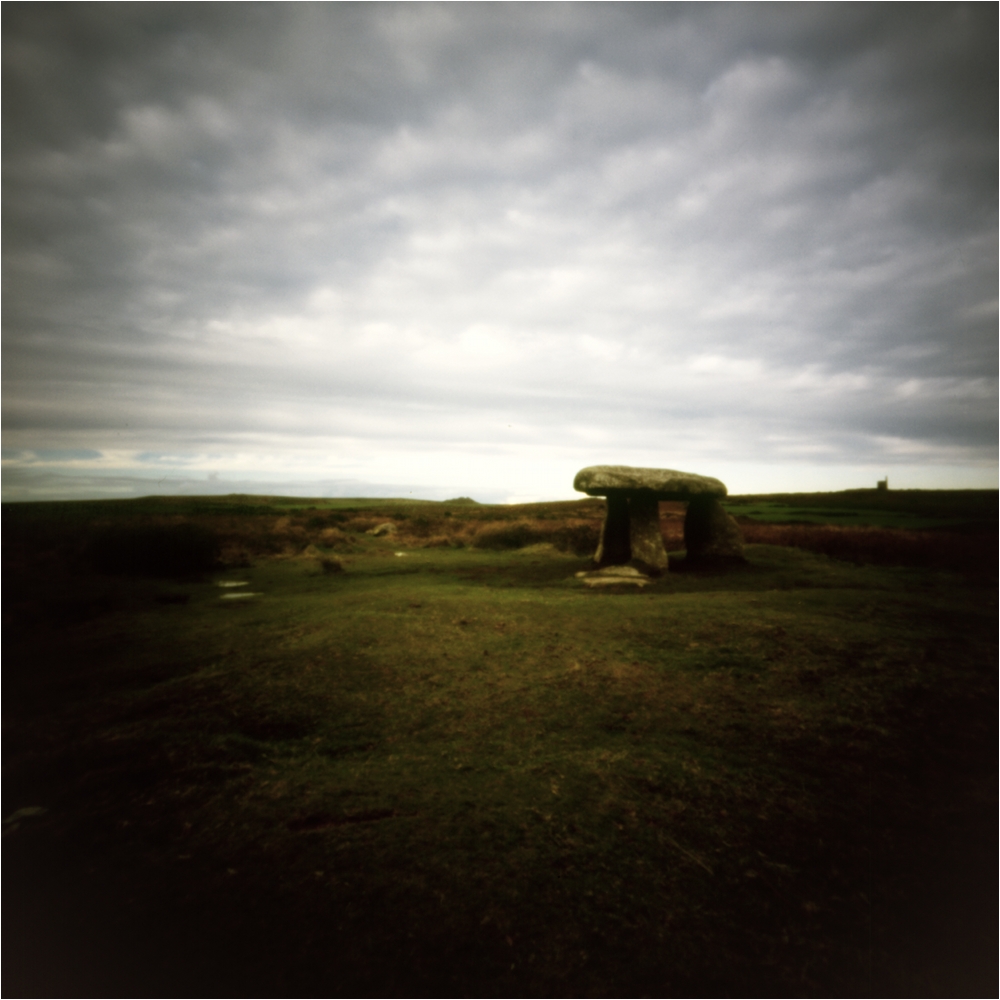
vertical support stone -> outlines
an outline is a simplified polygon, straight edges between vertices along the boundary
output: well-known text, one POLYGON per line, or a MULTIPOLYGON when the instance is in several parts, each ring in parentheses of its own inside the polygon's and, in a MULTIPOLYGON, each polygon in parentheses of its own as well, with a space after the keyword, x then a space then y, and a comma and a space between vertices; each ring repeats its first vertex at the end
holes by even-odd
POLYGON ((594 562, 600 566, 611 565, 626 565, 631 558, 630 535, 630 515, 628 501, 625 495, 611 490, 606 499, 606 513, 597 550, 594 556, 594 562))
POLYGON ((693 565, 714 563, 718 564, 744 561, 742 536, 736 521, 727 514, 718 499, 711 497, 696 497, 689 502, 684 523, 684 536, 688 562, 693 565))
POLYGON ((631 558, 634 563, 638 563, 640 568, 654 576, 667 571, 669 559, 663 541, 659 516, 659 503, 653 491, 637 491, 629 495, 630 538, 631 558))

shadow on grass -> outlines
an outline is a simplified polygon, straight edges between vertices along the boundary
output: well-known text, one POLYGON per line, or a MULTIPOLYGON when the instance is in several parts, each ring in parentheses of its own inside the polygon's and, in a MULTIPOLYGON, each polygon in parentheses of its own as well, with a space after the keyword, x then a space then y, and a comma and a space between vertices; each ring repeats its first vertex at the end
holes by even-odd
MULTIPOLYGON (((41 806, 5 838, 8 903, 18 915, 5 936, 5 989, 12 995, 908 995, 986 991, 995 981, 995 891, 989 879, 995 829, 995 594, 952 575, 913 569, 860 567, 786 547, 748 546, 749 564, 731 571, 672 572, 642 591, 591 592, 573 575, 589 561, 554 552, 421 549, 402 559, 375 539, 343 558, 344 571, 324 575, 317 558, 262 561, 245 576, 264 596, 254 605, 228 607, 210 580, 185 582, 186 602, 160 602, 172 584, 66 575, 85 594, 108 587, 110 607, 50 625, 57 610, 16 631, 5 651, 5 770, 7 811, 41 806)), ((36 564, 26 557, 8 583, 18 587, 36 564)), ((45 599, 45 574, 39 574, 28 601, 45 599)))

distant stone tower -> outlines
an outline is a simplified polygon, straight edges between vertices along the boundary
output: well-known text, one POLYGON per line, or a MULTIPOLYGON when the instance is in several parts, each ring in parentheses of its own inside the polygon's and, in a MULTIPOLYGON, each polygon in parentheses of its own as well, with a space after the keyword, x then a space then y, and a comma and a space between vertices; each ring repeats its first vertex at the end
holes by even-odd
POLYGON ((882 480, 877 481, 877 489, 881 491, 888 491, 888 478, 886 475, 886 478, 882 480))

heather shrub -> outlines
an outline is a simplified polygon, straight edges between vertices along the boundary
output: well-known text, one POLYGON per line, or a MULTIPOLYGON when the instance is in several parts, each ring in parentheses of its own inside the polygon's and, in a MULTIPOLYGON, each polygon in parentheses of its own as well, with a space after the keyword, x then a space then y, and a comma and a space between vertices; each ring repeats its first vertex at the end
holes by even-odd
POLYGON ((570 552, 579 556, 589 556, 595 552, 600 538, 600 529, 598 525, 588 522, 578 522, 576 523, 565 523, 548 531, 550 541, 561 551, 570 552))
POLYGON ((868 563, 983 572, 995 566, 996 541, 979 536, 939 531, 921 531, 870 527, 843 527, 823 525, 777 525, 743 520, 740 525, 746 543, 792 546, 860 564, 868 563))
POLYGON ((541 543, 550 543, 560 550, 582 556, 592 554, 596 548, 599 536, 598 525, 585 521, 554 523, 543 523, 518 520, 511 522, 494 522, 481 527, 473 536, 472 543, 479 548, 497 550, 516 549, 541 543))
POLYGON ((335 527, 327 527, 320 532, 319 539, 324 546, 331 547, 347 542, 348 540, 346 536, 342 531, 335 527))
POLYGON ((438 532, 442 526, 439 519, 429 517, 425 515, 417 515, 407 520, 403 526, 407 534, 419 538, 426 538, 438 532))
POLYGON ((668 521, 661 521, 661 532, 664 540, 664 544, 668 551, 684 548, 683 520, 672 520, 668 521))
POLYGON ((548 532, 533 525, 526 521, 516 521, 511 523, 488 524, 477 531, 473 539, 475 546, 484 549, 495 550, 516 549, 544 541, 549 541, 548 532))
POLYGON ((305 527, 314 531, 338 526, 348 520, 348 516, 342 512, 334 511, 312 513, 305 522, 305 527))

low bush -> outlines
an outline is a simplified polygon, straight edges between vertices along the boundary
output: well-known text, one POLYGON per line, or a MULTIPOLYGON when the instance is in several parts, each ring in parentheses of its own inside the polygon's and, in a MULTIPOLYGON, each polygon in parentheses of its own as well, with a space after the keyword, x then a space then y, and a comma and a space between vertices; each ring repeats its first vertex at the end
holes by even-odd
POLYGON ((502 550, 522 548, 543 541, 547 541, 546 532, 526 521, 516 521, 512 523, 489 524, 478 530, 473 538, 476 547, 489 550, 502 550))
POLYGON ((596 524, 585 522, 569 522, 547 530, 550 536, 547 540, 551 541, 560 551, 571 552, 578 556, 589 556, 595 552, 600 538, 600 527, 596 524))
POLYGON ((422 514, 407 519, 403 519, 403 523, 399 526, 406 534, 416 538, 428 538, 439 533, 447 527, 442 518, 433 518, 422 514))
POLYGON ((276 555, 283 552, 289 544, 290 540, 287 535, 273 532, 266 528, 241 530, 231 527, 220 531, 223 551, 237 550, 259 556, 276 555))
POLYGON ((740 527, 746 543, 791 546, 860 564, 866 563, 948 569, 973 572, 984 572, 995 567, 996 540, 951 532, 859 527, 855 528, 821 525, 784 525, 768 524, 741 519, 740 527))
POLYGON ((304 526, 310 530, 320 530, 326 528, 338 526, 348 520, 348 515, 342 512, 330 511, 313 514, 304 521, 304 526))
POLYGON ((560 550, 582 556, 592 554, 596 548, 599 537, 599 528, 591 522, 577 521, 565 521, 561 523, 542 523, 520 520, 512 522, 487 524, 478 530, 473 537, 473 544, 478 548, 494 550, 516 549, 540 543, 550 543, 560 550))

